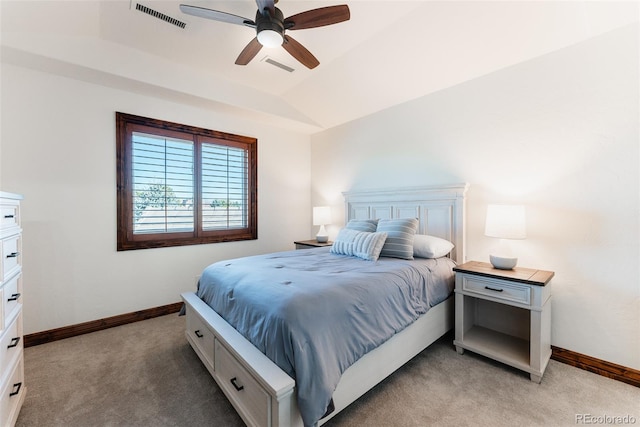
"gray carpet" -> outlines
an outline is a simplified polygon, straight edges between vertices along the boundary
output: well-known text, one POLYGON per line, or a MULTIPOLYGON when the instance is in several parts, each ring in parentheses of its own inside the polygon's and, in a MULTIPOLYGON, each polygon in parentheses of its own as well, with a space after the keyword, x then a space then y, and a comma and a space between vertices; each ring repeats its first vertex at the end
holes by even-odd
MULTIPOLYGON (((170 315, 25 349, 26 399, 16 426, 82 426, 240 426, 244 425, 184 338, 185 317, 170 315)), ((579 415, 598 417, 631 416, 640 425, 640 389, 553 361, 549 365, 541 384, 531 383, 525 374, 468 352, 461 356, 455 352, 450 339, 437 342, 329 422, 331 426, 575 426, 579 415)))

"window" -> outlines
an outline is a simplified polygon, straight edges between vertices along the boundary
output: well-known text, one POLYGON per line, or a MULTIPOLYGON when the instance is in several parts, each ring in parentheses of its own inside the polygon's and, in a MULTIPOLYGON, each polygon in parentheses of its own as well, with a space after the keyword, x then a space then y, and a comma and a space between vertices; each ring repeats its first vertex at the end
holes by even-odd
POLYGON ((257 139, 121 113, 116 113, 117 175, 117 203, 118 215, 117 250, 126 250, 257 239, 257 139))

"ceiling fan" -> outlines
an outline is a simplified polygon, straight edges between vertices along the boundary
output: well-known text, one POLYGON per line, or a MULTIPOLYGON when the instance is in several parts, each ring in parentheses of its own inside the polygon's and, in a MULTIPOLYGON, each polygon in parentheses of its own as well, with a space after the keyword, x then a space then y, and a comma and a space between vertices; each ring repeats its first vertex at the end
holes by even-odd
POLYGON ((297 60, 311 70, 319 65, 319 61, 301 44, 284 32, 286 31, 313 28, 330 25, 350 20, 350 12, 347 5, 329 6, 306 11, 284 18, 282 12, 275 6, 276 0, 256 0, 258 8, 255 19, 253 20, 224 12, 185 4, 180 4, 180 9, 183 13, 204 18, 235 24, 242 25, 256 29, 256 35, 242 51, 234 63, 238 65, 247 65, 257 54, 263 46, 270 47, 281 46, 297 60))

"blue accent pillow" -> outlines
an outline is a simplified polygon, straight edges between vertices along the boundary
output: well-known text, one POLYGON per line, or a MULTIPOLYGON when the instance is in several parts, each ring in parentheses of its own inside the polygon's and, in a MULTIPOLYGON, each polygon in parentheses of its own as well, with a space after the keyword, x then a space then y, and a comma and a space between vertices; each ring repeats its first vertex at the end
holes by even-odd
POLYGON ((335 254, 353 256, 370 261, 377 261, 385 241, 387 237, 387 233, 381 232, 365 232, 344 228, 341 229, 333 243, 330 252, 335 254))
POLYGON ((380 219, 378 223, 377 231, 387 233, 387 238, 381 251, 380 256, 385 257, 390 257, 414 260, 413 249, 414 238, 418 228, 418 220, 415 218, 403 218, 401 219, 380 219))
POLYGON ((363 220, 351 219, 344 228, 360 231, 371 232, 376 232, 378 221, 378 219, 373 219, 363 220))

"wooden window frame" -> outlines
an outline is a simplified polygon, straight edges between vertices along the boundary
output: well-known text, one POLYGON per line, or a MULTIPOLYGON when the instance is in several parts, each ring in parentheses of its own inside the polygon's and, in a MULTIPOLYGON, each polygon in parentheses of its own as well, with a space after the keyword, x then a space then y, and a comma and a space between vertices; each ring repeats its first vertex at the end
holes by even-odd
POLYGON ((257 139, 238 135, 123 113, 116 111, 117 212, 117 251, 214 243, 257 239, 258 232, 257 223, 257 139), (133 226, 132 131, 142 130, 146 133, 154 132, 153 135, 184 138, 188 134, 194 142, 194 203, 193 208, 195 219, 193 232, 158 233, 133 234, 133 226), (205 143, 212 143, 245 149, 248 157, 247 227, 243 228, 218 230, 202 230, 201 217, 200 154, 199 146, 205 143))

